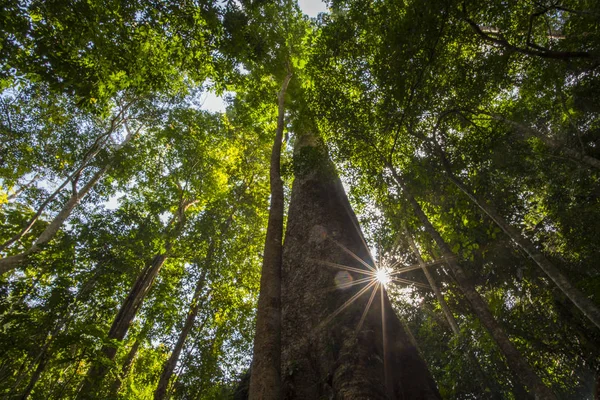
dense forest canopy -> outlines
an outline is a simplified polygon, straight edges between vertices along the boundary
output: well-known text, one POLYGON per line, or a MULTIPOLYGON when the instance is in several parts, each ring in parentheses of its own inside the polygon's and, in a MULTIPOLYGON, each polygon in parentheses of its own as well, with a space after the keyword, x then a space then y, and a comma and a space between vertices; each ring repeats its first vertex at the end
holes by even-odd
MULTIPOLYGON (((9 399, 113 398, 242 399, 258 380, 248 372, 254 354, 255 375, 265 359, 279 352, 263 335, 279 335, 260 321, 287 293, 280 289, 281 248, 294 177, 302 167, 294 156, 294 144, 305 139, 324 144, 361 225, 385 289, 407 335, 429 369, 443 399, 597 399, 600 356, 600 2, 589 0, 518 1, 426 0, 332 0, 318 17, 305 16, 296 1, 10 0, 2 3, 0 18, 0 396, 9 399), (207 91, 226 98, 226 111, 209 113, 201 105, 207 91)), ((324 324, 336 324, 337 313, 324 324)), ((342 281, 355 279, 346 271, 342 281)))

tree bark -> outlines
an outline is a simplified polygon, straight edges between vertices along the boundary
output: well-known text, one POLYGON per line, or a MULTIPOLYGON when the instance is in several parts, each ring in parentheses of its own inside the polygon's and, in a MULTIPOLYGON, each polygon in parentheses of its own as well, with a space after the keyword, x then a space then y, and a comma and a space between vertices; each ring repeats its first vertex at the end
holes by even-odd
MULTIPOLYGON (((169 358, 165 363, 156 389, 154 395, 154 400, 163 400, 166 396, 170 379, 174 371, 187 338, 194 325, 198 312, 202 303, 201 295, 205 286, 207 269, 206 266, 197 282, 188 313, 183 327, 178 337, 177 341, 169 358)), ((205 264, 212 262, 215 245, 213 239, 207 252, 206 260, 205 264)))
POLYGON ((295 178, 293 186, 283 254, 282 277, 282 399, 440 399, 436 386, 427 368, 395 314, 384 290, 375 286, 374 273, 366 244, 339 179, 324 150, 311 135, 298 138, 294 156, 295 178), (352 282, 370 276, 372 282, 351 286, 352 282), (351 271, 337 270, 332 265, 339 265, 351 271))
POLYGON ((286 90, 292 75, 288 74, 284 79, 278 97, 278 113, 277 128, 270 160, 270 189, 271 195, 269 215, 262 268, 259 300, 257 312, 249 396, 249 400, 281 400, 280 370, 281 356, 281 273, 284 203, 283 185, 280 173, 280 162, 284 123, 285 106, 284 102, 286 90))
POLYGON ((545 385, 526 360, 510 341, 508 336, 502 327, 495 319, 486 303, 476 290, 474 285, 460 265, 455 260, 455 256, 448 245, 435 229, 412 194, 408 189, 402 178, 398 174, 391 164, 387 164, 392 176, 403 192, 405 197, 411 205, 417 217, 423 225, 426 231, 435 241, 460 287, 475 313, 495 341, 505 358, 510 368, 514 371, 525 386, 541 400, 556 400, 555 394, 545 385))
MULTIPOLYGON (((116 316, 112 324, 108 334, 108 339, 122 341, 125 337, 131 324, 145 297, 149 291, 155 279, 167 258, 167 253, 162 253, 155 256, 150 264, 146 266, 135 282, 132 288, 116 316)), ((109 367, 103 363, 95 362, 88 372, 84 385, 79 394, 79 398, 84 399, 97 397, 96 391, 102 380, 109 371, 109 367)), ((111 361, 115 358, 117 351, 116 347, 109 345, 103 345, 101 353, 104 358, 111 361)))
POLYGON ((503 217, 498 213, 492 205, 487 203, 474 194, 466 185, 453 174, 451 166, 442 149, 441 149, 437 143, 434 145, 441 158, 444 169, 451 182, 482 210, 486 215, 492 219, 501 230, 525 252, 576 306, 590 321, 600 328, 600 309, 571 283, 566 276, 538 250, 533 243, 526 238, 515 228, 505 221, 503 217))

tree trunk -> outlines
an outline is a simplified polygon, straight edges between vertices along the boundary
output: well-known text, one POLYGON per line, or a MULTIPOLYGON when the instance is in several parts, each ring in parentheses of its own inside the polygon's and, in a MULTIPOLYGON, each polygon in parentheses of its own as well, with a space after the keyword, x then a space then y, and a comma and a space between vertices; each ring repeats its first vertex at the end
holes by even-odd
MULTIPOLYGON (((163 400, 166 396, 170 379, 174 371, 187 338, 194 325, 200 306, 202 303, 201 298, 202 292, 205 286, 207 268, 205 267, 200 277, 197 282, 188 313, 183 327, 180 333, 177 341, 169 358, 165 363, 156 389, 154 395, 154 400, 163 400)), ((207 252, 206 260, 206 264, 212 262, 215 244, 213 239, 207 252)))
POLYGON ((440 399, 435 383, 426 367, 395 314, 384 290, 376 286, 367 247, 340 181, 324 150, 312 136, 298 138, 294 158, 295 174, 283 253, 282 280, 282 399, 440 399), (365 277, 373 281, 351 286, 352 282, 365 277), (337 271, 332 265, 344 267, 337 271))
POLYGON ((566 276, 565 277, 556 266, 552 263, 537 249, 533 243, 526 238, 515 228, 505 221, 503 217, 496 211, 494 207, 479 198, 461 181, 452 172, 451 166, 442 149, 436 144, 434 144, 441 158, 446 174, 453 184, 460 190, 484 212, 487 216, 491 218, 502 231, 534 260, 541 269, 590 321, 600 328, 600 309, 571 283, 566 276))
MULTIPOLYGON (((181 200, 175 216, 169 223, 167 227, 167 240, 164 252, 157 254, 138 276, 127 297, 118 312, 107 335, 110 340, 122 341, 125 337, 129 328, 144 300, 147 294, 150 290, 156 277, 164 264, 173 246, 173 241, 178 237, 184 226, 185 222, 185 211, 194 202, 181 200), (174 222, 176 226, 171 230, 169 229, 174 222)), ((95 398, 102 380, 109 371, 109 367, 104 363, 98 362, 94 362, 88 372, 83 386, 78 396, 79 399, 95 398)), ((113 361, 117 352, 117 348, 110 345, 104 345, 101 350, 102 356, 109 361, 113 361)))
POLYGON ((42 353, 35 370, 30 379, 28 384, 20 398, 22 400, 27 400, 31 394, 36 384, 45 368, 46 364, 48 360, 47 353, 45 348, 42 353))
MULTIPOLYGON (((152 261, 142 272, 137 279, 114 320, 108 334, 108 339, 122 341, 125 337, 130 326, 146 295, 150 289, 155 279, 167 258, 167 254, 163 253, 155 256, 152 261)), ((107 373, 110 368, 103 363, 96 362, 91 367, 86 377, 86 381, 83 388, 80 393, 80 398, 94 398, 96 388, 107 373)), ((117 351, 116 347, 109 345, 103 345, 101 353, 104 358, 111 361, 115 358, 117 351)))
POLYGON ((136 340, 127 355, 119 373, 118 373, 116 378, 113 384, 111 390, 111 395, 116 399, 121 388, 123 381, 127 376, 132 366, 140 346, 145 339, 147 332, 146 328, 137 336, 136 340))
POLYGON ((434 240, 441 251, 443 257, 452 271, 455 278, 473 310, 499 347, 509 366, 518 376, 524 385, 541 400, 556 398, 550 389, 545 385, 525 359, 511 342, 502 327, 495 319, 484 300, 479 294, 463 269, 455 260, 455 256, 448 245, 434 228, 416 200, 394 168, 388 164, 389 169, 394 179, 402 190, 405 197, 411 205, 417 217, 423 225, 426 231, 434 240))
POLYGON ((582 152, 564 146, 556 140, 530 127, 518 122, 506 118, 499 114, 480 111, 479 112, 490 116, 492 119, 506 123, 519 131, 527 138, 533 137, 539 139, 547 146, 562 153, 567 157, 574 161, 586 164, 596 169, 600 169, 600 160, 596 158, 589 156, 582 152))
MULTIPOLYGON (((406 230, 406 236, 410 246, 417 259, 420 266, 425 274, 429 284, 433 290, 439 303, 440 303, 446 322, 456 337, 460 337, 460 329, 445 299, 433 277, 429 271, 410 233, 406 230)), ((502 398, 498 390, 494 390, 493 383, 491 384, 474 352, 470 348, 467 353, 467 356, 475 366, 478 379, 481 389, 485 391, 489 390, 493 399, 500 399, 502 398)), ((435 313, 432 309, 431 313, 435 313)))
POLYGON ((460 330, 457 323, 442 294, 438 286, 433 277, 429 271, 427 266, 423 260, 419 251, 410 233, 407 231, 405 232, 410 247, 414 254, 426 277, 429 284, 433 290, 438 301, 441 307, 448 324, 455 335, 460 335, 460 330))
POLYGON ((281 396, 280 372, 281 356, 281 272, 284 202, 283 185, 280 174, 280 162, 282 141, 284 126, 284 100, 287 87, 292 75, 288 74, 284 79, 278 97, 278 114, 277 129, 272 150, 270 165, 270 189, 271 195, 269 215, 262 268, 259 300, 257 312, 249 396, 250 400, 280 400, 281 396))
MULTIPOLYGON (((129 142, 134 135, 130 132, 122 143, 118 146, 112 158, 108 161, 106 165, 96 172, 84 186, 78 192, 75 187, 77 185, 73 181, 73 193, 57 214, 38 237, 31 247, 22 253, 0 259, 0 276, 14 269, 27 259, 28 256, 40 250, 41 246, 49 242, 59 231, 64 222, 71 214, 74 209, 80 202, 106 173, 112 166, 116 159, 116 152, 129 142)), ((30 229, 40 216, 47 205, 70 180, 67 179, 42 206, 30 221, 27 227, 18 234, 3 245, 5 247, 10 244, 19 239, 30 229)), ((83 169, 82 167, 79 172, 83 169)))

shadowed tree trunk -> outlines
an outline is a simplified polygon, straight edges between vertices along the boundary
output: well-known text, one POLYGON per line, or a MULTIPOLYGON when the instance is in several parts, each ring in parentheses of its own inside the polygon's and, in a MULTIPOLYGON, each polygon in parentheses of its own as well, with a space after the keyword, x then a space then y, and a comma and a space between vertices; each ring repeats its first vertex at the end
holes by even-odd
POLYGON ((287 87, 291 78, 291 73, 284 78, 278 97, 278 112, 277 129, 272 149, 270 164, 270 188, 271 196, 268 222, 261 275, 260 290, 257 313, 249 394, 250 400, 279 400, 281 388, 280 382, 281 324, 280 298, 281 294, 281 268, 284 204, 283 183, 281 179, 280 166, 281 150, 284 126, 284 100, 287 87))
POLYGON ((495 209, 493 206, 477 196, 453 173, 451 165, 440 145, 434 142, 434 146, 441 159, 445 173, 449 180, 484 212, 487 216, 491 218, 502 231, 512 239, 542 270, 591 322, 600 328, 600 309, 570 282, 568 278, 560 272, 560 270, 543 255, 532 242, 522 235, 521 232, 508 223, 495 209))
POLYGON ((215 246, 215 242, 213 239, 207 252, 205 266, 200 277, 197 282, 194 293, 186 319, 169 359, 165 363, 156 389, 154 395, 154 400, 163 400, 166 396, 170 379, 174 371, 187 338, 194 325, 200 306, 203 302, 201 296, 205 287, 206 275, 208 264, 212 262, 215 246))
POLYGON ((460 330, 454 317, 445 300, 445 299, 433 277, 429 271, 427 266, 422 258, 420 253, 410 233, 406 230, 405 234, 411 249, 414 254, 417 261, 425 275, 428 282, 435 294, 436 298, 439 302, 447 322, 453 333, 456 335, 460 335, 460 330))
POLYGON ((436 386, 427 368, 395 314, 384 290, 374 282, 368 250, 340 181, 322 146, 310 134, 298 139, 294 156, 295 178, 293 186, 283 254, 282 277, 282 399, 440 399, 436 386), (366 277, 369 281, 356 285, 351 284, 366 277))
POLYGON ((129 373, 130 372, 140 347, 147 338, 148 333, 153 325, 153 319, 150 319, 145 322, 144 326, 141 331, 137 336, 135 341, 127 355, 121 367, 121 370, 118 372, 114 382, 111 388, 111 396, 116 399, 121 388, 123 382, 126 378, 129 373))
POLYGON ((387 166, 396 182, 411 205, 415 214, 427 232, 435 241, 465 296, 469 302, 474 312, 488 331, 505 357, 510 369, 515 372, 523 384, 539 399, 555 400, 556 398, 550 389, 545 385, 526 360, 512 343, 504 330, 494 317, 485 301, 476 290, 474 285, 460 265, 456 260, 456 257, 448 245, 435 229, 406 185, 391 164, 387 166))
MULTIPOLYGON (((136 315, 152 285, 169 255, 175 240, 179 235, 183 229, 185 222, 185 211, 196 201, 185 201, 182 199, 175 215, 168 226, 174 225, 169 232, 169 228, 167 228, 167 239, 164 252, 157 254, 138 276, 133 286, 117 314, 108 333, 108 339, 122 341, 125 337, 136 315)), ((109 370, 109 368, 105 363, 95 362, 91 367, 85 379, 84 385, 79 393, 78 398, 82 399, 95 398, 99 395, 97 392, 103 379, 109 370)), ((101 351, 101 355, 106 359, 111 361, 115 358, 118 348, 110 345, 104 345, 101 351)))
MULTIPOLYGON (((460 337, 460 329, 445 299, 422 257, 414 241, 412 236, 408 230, 405 230, 405 234, 407 238, 409 245, 424 273, 429 284, 433 290, 445 317, 445 321, 452 331, 455 336, 460 337)), ((486 391, 486 388, 491 394, 492 398, 500 400, 502 398, 499 391, 494 389, 493 384, 493 380, 488 379, 478 359, 472 350, 468 350, 467 355, 470 360, 475 366, 479 384, 482 390, 486 391)))

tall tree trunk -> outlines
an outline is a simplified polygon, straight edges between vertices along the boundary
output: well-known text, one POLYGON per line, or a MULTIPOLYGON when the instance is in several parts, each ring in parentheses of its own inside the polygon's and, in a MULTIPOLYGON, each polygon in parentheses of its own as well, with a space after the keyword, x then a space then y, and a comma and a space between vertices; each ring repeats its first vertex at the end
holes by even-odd
POLYGON ((48 360, 47 353, 45 350, 38 361, 37 366, 32 375, 28 384, 20 398, 22 400, 27 400, 31 394, 32 391, 41 376, 41 375, 45 368, 46 364, 48 360))
POLYGON ((482 210, 487 216, 491 218, 502 231, 524 251, 591 322, 600 328, 600 309, 571 283, 567 277, 537 249, 533 243, 525 237, 515 228, 508 223, 495 209, 491 204, 487 203, 474 194, 462 181, 453 174, 451 166, 445 154, 439 145, 436 142, 434 145, 441 159, 446 174, 452 183, 482 210))
MULTIPOLYGON (((147 294, 150 290, 156 277, 167 259, 172 248, 174 240, 178 237, 184 227, 185 219, 185 210, 195 202, 189 201, 185 201, 182 199, 175 215, 167 227, 167 240, 164 252, 157 254, 138 276, 133 286, 117 314, 108 333, 108 339, 121 341, 125 338, 130 326, 143 302, 147 294), (168 229, 175 223, 175 225, 172 230, 168 229)), ((97 397, 97 392, 102 380, 108 372, 110 368, 104 363, 94 362, 88 372, 82 389, 79 393, 78 398, 82 399, 93 398, 97 397)), ((101 350, 101 353, 104 358, 111 361, 115 358, 118 348, 111 345, 104 345, 101 350)))
POLYGON ((518 376, 524 385, 541 400, 556 399, 551 390, 545 385, 526 360, 510 341, 507 334, 491 313, 486 303, 476 290, 474 285, 457 261, 455 256, 448 245, 433 226, 412 194, 408 189, 402 178, 398 174, 391 164, 387 165, 396 182, 402 190, 405 197, 411 205, 417 217, 423 225, 426 231, 435 241, 465 296, 471 305, 472 309, 491 335, 505 357, 509 366, 518 376))
MULTIPOLYGON (((444 314, 446 322, 456 337, 460 337, 460 329, 445 299, 422 257, 415 243, 411 234, 406 229, 405 234, 408 240, 410 247, 418 261, 418 262, 427 278, 429 284, 433 290, 444 314)), ((466 354, 475 367, 481 389, 490 391, 492 398, 497 399, 502 399, 499 391, 494 389, 493 384, 491 384, 474 352, 470 348, 466 354)))
MULTIPOLYGON (((123 121, 123 116, 126 111, 133 103, 133 102, 125 106, 111 121, 107 131, 98 136, 94 142, 86 152, 80 164, 60 185, 38 208, 34 215, 23 229, 11 238, 0 245, 0 251, 4 250, 9 246, 23 237, 30 230, 46 208, 70 182, 74 187, 84 169, 88 167, 90 163, 102 149, 113 133, 123 121)), ((125 139, 115 150, 117 151, 129 142, 132 136, 129 132, 125 139)), ((36 176, 28 185, 30 185, 38 177, 36 176)))
POLYGON ((259 300, 257 312, 249 396, 249 400, 279 400, 281 391, 280 377, 281 371, 281 304, 281 271, 284 203, 283 184, 280 173, 280 164, 281 150, 284 126, 285 106, 284 102, 286 90, 292 75, 288 74, 284 79, 278 97, 278 112, 277 129, 272 149, 270 164, 270 191, 271 195, 269 215, 262 268, 259 300))
POLYGON ((584 153, 565 146, 558 141, 522 123, 514 121, 504 117, 500 114, 477 111, 483 114, 490 116, 491 118, 505 123, 511 126, 521 132, 525 138, 530 138, 532 137, 540 139, 544 144, 552 149, 561 153, 565 156, 574 161, 585 164, 594 168, 600 169, 600 160, 596 158, 589 156, 584 153))
POLYGON ((283 254, 282 277, 282 399, 439 399, 437 388, 427 368, 395 314, 384 290, 376 285, 374 272, 366 244, 339 179, 322 146, 310 135, 298 138, 294 158, 295 172, 283 254), (359 285, 350 285, 365 276, 372 281, 359 285))
POLYGON ((430 286, 433 290, 438 301, 441 307, 448 324, 455 335, 460 335, 460 329, 439 288, 433 277, 429 271, 427 266, 423 260, 419 251, 410 233, 406 231, 406 236, 410 247, 423 271, 430 286))
MULTIPOLYGON (((91 177, 89 181, 79 190, 76 189, 76 179, 72 181, 73 187, 73 192, 67 201, 56 216, 52 220, 38 237, 30 248, 21 253, 0 259, 0 275, 8 272, 14 269, 27 259, 28 256, 40 250, 41 246, 49 242, 59 231, 65 221, 80 202, 89 192, 104 176, 116 160, 116 152, 131 140, 134 134, 130 132, 124 140, 115 151, 115 153, 107 163, 91 177)), ((50 201, 69 181, 68 178, 40 208, 28 224, 28 226, 17 235, 2 246, 5 246, 21 238, 33 225, 41 215, 44 209, 50 201)))
MULTIPOLYGON (((201 275, 198 279, 187 316, 174 348, 169 358, 165 363, 156 389, 154 393, 155 400, 163 399, 167 397, 167 391, 171 377, 173 374, 186 340, 194 325, 200 308, 203 302, 201 297, 206 281, 206 275, 210 267, 214 260, 215 252, 217 249, 217 241, 213 238, 210 242, 203 264, 204 265, 201 275)), ((220 233, 222 236, 226 234, 230 227, 238 207, 239 198, 236 198, 228 218, 221 225, 220 233)))
POLYGON ((208 250, 204 268, 200 277, 197 282, 188 313, 183 327, 178 337, 178 339, 168 359, 165 363, 156 389, 154 395, 154 400, 163 400, 166 396, 170 379, 174 371, 187 338, 194 325, 198 312, 202 303, 201 295, 205 286, 208 263, 212 262, 215 246, 215 242, 213 239, 208 250))
POLYGON ((139 348, 143 342, 146 338, 147 333, 151 325, 147 321, 146 326, 138 336, 137 336, 135 341, 127 355, 117 376, 111 388, 111 393, 112 397, 117 398, 119 392, 121 388, 123 381, 127 376, 132 367, 139 348))
MULTIPOLYGON (((121 341, 125 338, 129 328, 152 285, 155 279, 167 258, 167 253, 161 253, 156 255, 150 264, 146 266, 135 282, 132 288, 116 316, 107 335, 109 339, 121 341)), ((96 391, 102 380, 109 370, 109 368, 104 362, 95 362, 89 370, 83 387, 79 394, 79 398, 94 398, 97 396, 96 391)), ((111 361, 115 358, 118 348, 110 345, 104 345, 101 350, 101 355, 106 359, 111 361)), ((171 249, 169 245, 167 251, 171 249)))

